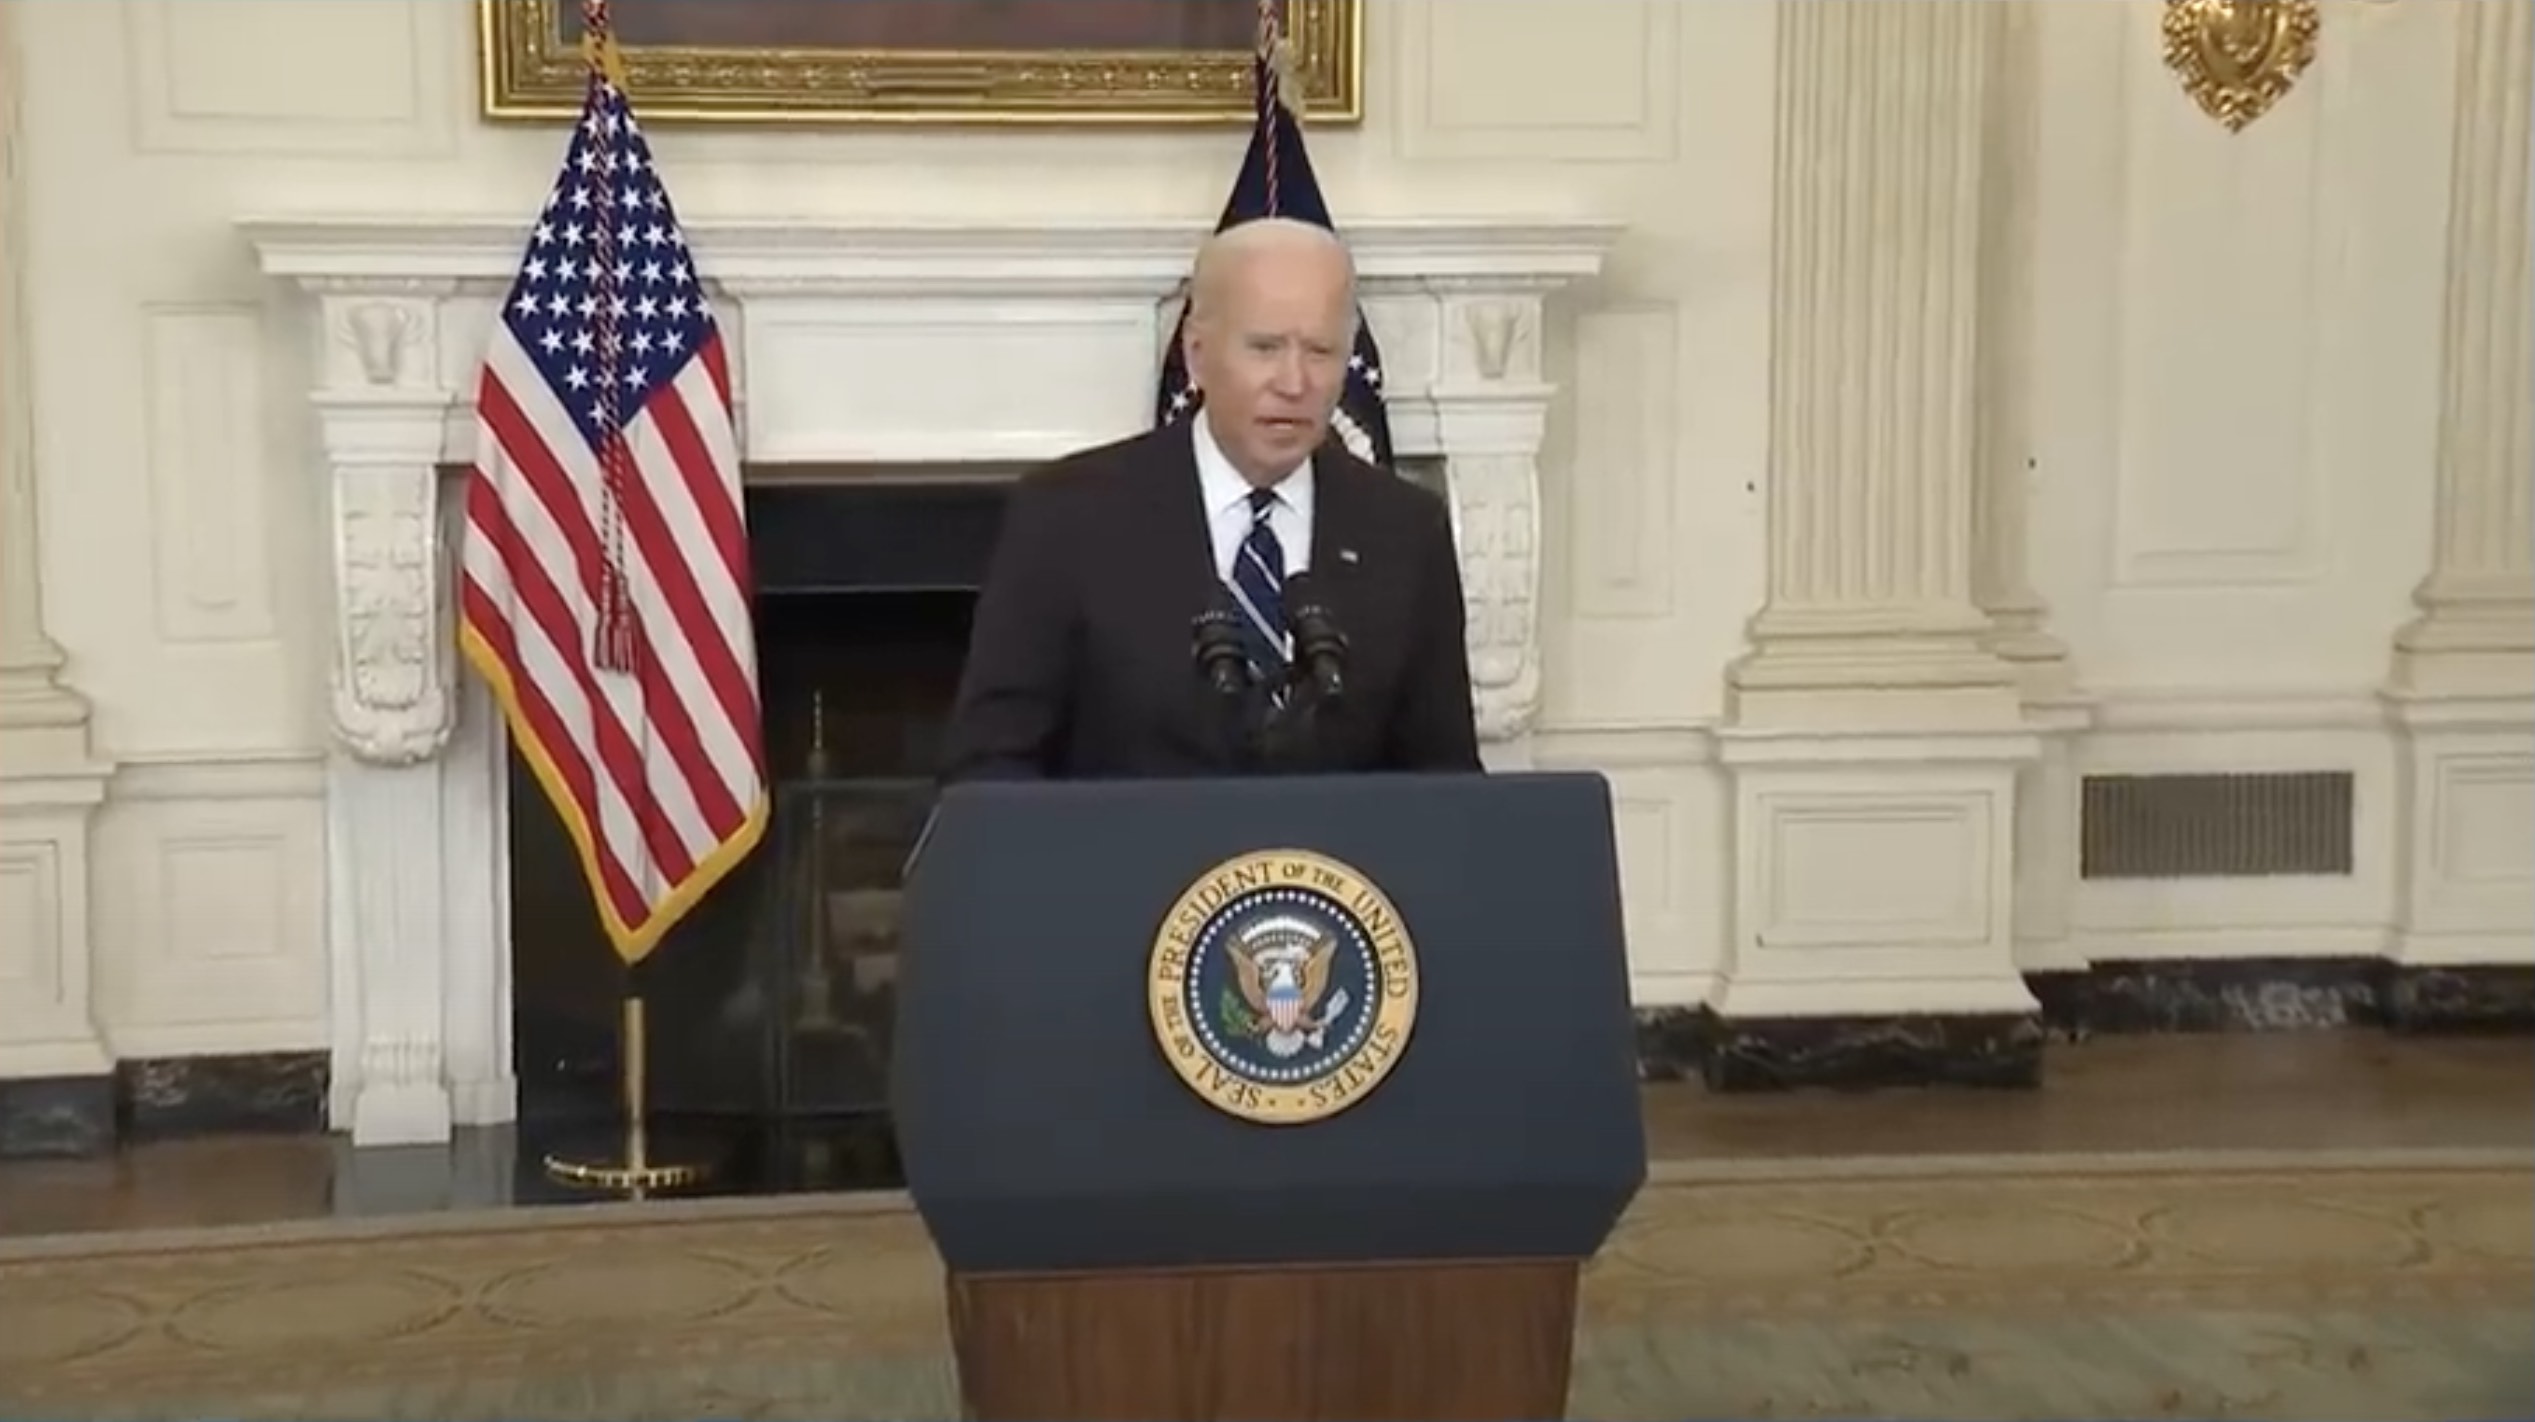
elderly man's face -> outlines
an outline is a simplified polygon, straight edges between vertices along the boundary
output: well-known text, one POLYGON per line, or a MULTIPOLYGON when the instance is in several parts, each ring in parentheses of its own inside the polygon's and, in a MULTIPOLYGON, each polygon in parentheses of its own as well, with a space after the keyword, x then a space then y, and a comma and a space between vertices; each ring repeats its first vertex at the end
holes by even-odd
POLYGON ((1324 441, 1341 391, 1352 340, 1354 312, 1344 255, 1329 249, 1298 247, 1243 252, 1223 273, 1215 291, 1200 293, 1184 341, 1191 377, 1203 393, 1209 429, 1235 467, 1255 483, 1271 483, 1296 469, 1324 441))

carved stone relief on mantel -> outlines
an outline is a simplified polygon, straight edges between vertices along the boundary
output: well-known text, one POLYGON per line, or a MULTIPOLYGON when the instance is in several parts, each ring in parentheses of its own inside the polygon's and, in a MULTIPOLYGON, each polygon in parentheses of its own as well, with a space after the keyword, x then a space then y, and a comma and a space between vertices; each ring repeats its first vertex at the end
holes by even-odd
POLYGON ((345 748, 361 760, 390 765, 413 764, 437 754, 453 729, 453 627, 435 466, 339 467, 333 487, 338 652, 332 676, 334 722, 345 748))
POLYGON ((449 556, 439 489, 449 395, 438 386, 439 301, 459 289, 455 281, 316 282, 321 382, 314 394, 321 448, 328 463, 334 613, 331 700, 337 740, 356 759, 383 765, 411 765, 438 755, 453 729, 455 667, 449 556))
POLYGON ((1506 742, 1528 734, 1536 720, 1541 696, 1537 627, 1539 497, 1536 458, 1529 453, 1510 452, 1455 455, 1448 459, 1447 485, 1461 548, 1476 729, 1483 742, 1506 742))

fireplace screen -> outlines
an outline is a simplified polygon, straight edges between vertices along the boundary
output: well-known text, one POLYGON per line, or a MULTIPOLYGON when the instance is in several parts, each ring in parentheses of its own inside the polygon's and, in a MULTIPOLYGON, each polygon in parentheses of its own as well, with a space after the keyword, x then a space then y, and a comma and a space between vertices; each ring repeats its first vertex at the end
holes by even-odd
POLYGON ((767 844, 775 881, 766 897, 767 930, 756 936, 763 953, 774 1111, 783 1116, 885 1111, 899 946, 900 869, 931 807, 935 787, 922 780, 841 780, 815 775, 780 787, 767 844))
MULTIPOLYGON (((761 844, 674 929, 632 979, 648 1005, 647 1078, 655 1123, 708 1138, 775 1189, 895 1184, 843 1158, 887 1138, 900 876, 933 803, 940 740, 965 652, 976 587, 999 518, 1000 487, 761 486, 751 490, 751 540, 759 583, 756 632, 773 813, 761 844)), ((571 841, 523 766, 515 764, 511 798, 513 965, 522 1120, 532 1137, 611 1121, 619 1103, 617 1002, 629 984, 592 912, 571 841)))

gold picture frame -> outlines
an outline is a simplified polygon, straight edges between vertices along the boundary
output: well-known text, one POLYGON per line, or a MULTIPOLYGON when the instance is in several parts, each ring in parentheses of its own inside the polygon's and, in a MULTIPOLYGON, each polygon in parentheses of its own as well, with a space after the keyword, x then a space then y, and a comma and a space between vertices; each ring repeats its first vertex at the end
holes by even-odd
MULTIPOLYGON (((1107 12, 1092 10, 1101 0, 857 0, 851 12, 789 0, 615 0, 615 27, 637 110, 645 120, 777 124, 1237 124, 1252 118, 1252 44, 1230 42, 1256 10, 1252 0, 1111 0, 1107 12), (950 25, 983 38, 978 48, 830 44, 807 28, 887 29, 893 13, 929 35, 950 25), (1179 32, 1203 28, 1217 43, 1204 48, 1117 44, 1116 37, 1142 24, 1158 33, 1165 13, 1179 32), (1034 33, 1070 29, 1108 42, 1100 48, 1034 42, 1034 33), (748 43, 696 42, 696 28, 753 33, 748 43)), ((483 112, 496 120, 554 120, 579 113, 586 76, 576 0, 478 0, 483 112)), ((1305 114, 1316 124, 1353 124, 1363 119, 1363 0, 1283 0, 1305 114)))

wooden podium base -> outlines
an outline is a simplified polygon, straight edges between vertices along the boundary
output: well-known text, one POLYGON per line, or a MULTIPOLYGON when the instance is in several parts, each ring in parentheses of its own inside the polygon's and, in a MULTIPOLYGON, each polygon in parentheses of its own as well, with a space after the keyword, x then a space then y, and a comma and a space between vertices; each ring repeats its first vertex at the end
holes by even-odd
POLYGON ((950 1321, 967 1418, 980 1422, 1545 1422, 1564 1417, 1579 1283, 1575 1260, 1508 1263, 1278 1268, 1090 1275, 951 1274, 948 1285, 950 1321))

